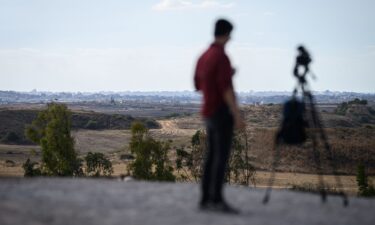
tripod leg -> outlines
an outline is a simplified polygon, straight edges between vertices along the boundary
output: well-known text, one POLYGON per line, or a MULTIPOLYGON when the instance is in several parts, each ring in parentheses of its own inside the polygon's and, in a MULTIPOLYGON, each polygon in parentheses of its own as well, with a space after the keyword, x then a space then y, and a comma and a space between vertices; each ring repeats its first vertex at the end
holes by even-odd
POLYGON ((314 103, 313 98, 310 92, 304 92, 304 101, 308 103, 311 114, 310 113, 311 118, 310 119, 311 123, 310 126, 313 130, 312 129, 311 134, 313 145, 313 152, 315 164, 317 168, 318 177, 319 183, 319 187, 322 200, 324 203, 326 200, 326 192, 324 187, 324 183, 322 175, 322 170, 320 158, 320 153, 317 148, 318 143, 317 142, 316 132, 318 127, 318 123, 317 116, 314 103))
POLYGON ((343 187, 341 180, 337 172, 333 153, 328 142, 328 139, 322 125, 321 119, 319 118, 319 114, 317 113, 315 108, 314 105, 313 98, 311 94, 310 93, 308 97, 309 97, 312 115, 315 126, 318 129, 319 133, 324 145, 324 148, 328 156, 328 160, 330 164, 330 166, 334 175, 336 184, 339 189, 341 189, 342 190, 338 193, 343 197, 343 203, 345 207, 349 204, 348 199, 346 194, 342 191, 343 187))
POLYGON ((320 153, 317 148, 317 141, 315 131, 312 131, 313 152, 315 164, 317 168, 318 179, 319 183, 319 191, 321 195, 322 201, 325 202, 326 200, 326 192, 324 187, 324 183, 322 175, 322 170, 320 158, 320 153))
POLYGON ((322 128, 321 124, 319 124, 319 128, 321 136, 321 140, 322 139, 324 143, 324 147, 327 154, 327 158, 329 162, 331 168, 334 175, 336 184, 339 189, 341 189, 339 193, 339 195, 341 195, 343 199, 343 203, 344 207, 348 206, 349 202, 348 201, 347 195, 343 192, 343 186, 339 175, 337 172, 334 155, 332 151, 328 142, 328 140, 323 128, 322 128))
POLYGON ((264 197, 263 200, 263 204, 264 204, 268 203, 272 189, 273 183, 274 182, 276 169, 279 163, 280 159, 280 151, 278 147, 278 140, 277 140, 274 145, 274 160, 272 164, 272 168, 271 175, 268 182, 268 186, 264 197))

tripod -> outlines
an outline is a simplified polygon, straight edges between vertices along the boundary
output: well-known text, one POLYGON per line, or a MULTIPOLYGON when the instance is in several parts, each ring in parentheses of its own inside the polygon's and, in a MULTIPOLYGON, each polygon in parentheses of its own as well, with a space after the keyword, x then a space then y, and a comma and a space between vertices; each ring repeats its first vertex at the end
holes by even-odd
MULTIPOLYGON (((335 179, 336 184, 340 191, 338 195, 342 196, 345 208, 348 204, 348 199, 346 195, 342 190, 343 185, 337 172, 333 153, 329 144, 327 136, 323 128, 321 120, 315 106, 315 101, 307 83, 306 76, 309 72, 308 64, 311 62, 311 58, 305 49, 302 46, 298 48, 300 54, 297 58, 294 74, 298 79, 298 84, 293 93, 293 98, 295 99, 299 89, 302 95, 302 102, 307 109, 305 114, 308 126, 310 129, 309 136, 312 141, 312 148, 318 176, 319 186, 319 191, 321 196, 322 202, 325 202, 327 197, 327 193, 324 186, 323 175, 320 158, 320 153, 318 150, 318 138, 320 138, 322 142, 335 179), (299 74, 298 66, 303 66, 304 70, 302 74, 299 74), (301 59, 301 57, 306 57, 305 59, 301 59)), ((262 203, 266 204, 269 201, 271 192, 275 177, 275 173, 280 160, 280 147, 282 142, 278 133, 274 145, 274 160, 272 164, 272 172, 268 183, 268 187, 262 203)))

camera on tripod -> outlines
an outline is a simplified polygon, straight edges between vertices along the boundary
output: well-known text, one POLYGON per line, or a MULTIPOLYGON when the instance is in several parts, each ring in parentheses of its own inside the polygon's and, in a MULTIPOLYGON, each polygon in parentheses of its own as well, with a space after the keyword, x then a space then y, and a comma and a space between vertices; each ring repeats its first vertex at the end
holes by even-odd
POLYGON ((300 46, 296 49, 298 50, 298 54, 296 58, 296 63, 294 69, 294 76, 298 79, 300 84, 302 84, 306 83, 306 79, 305 77, 308 72, 309 72, 309 65, 312 61, 312 60, 309 53, 308 52, 303 46, 300 46), (301 74, 299 70, 300 66, 301 67, 303 68, 303 72, 301 74))
MULTIPOLYGON (((309 70, 309 65, 312 61, 310 55, 302 45, 297 48, 298 52, 293 73, 298 80, 299 81, 297 86, 294 90, 292 98, 284 103, 282 117, 281 125, 276 135, 274 148, 275 150, 274 160, 272 166, 272 172, 269 180, 269 184, 265 195, 263 199, 264 204, 269 201, 271 191, 275 176, 276 169, 280 160, 280 144, 301 145, 305 143, 308 137, 312 142, 312 149, 314 156, 314 160, 317 167, 317 171, 318 175, 320 192, 323 203, 326 199, 326 192, 322 175, 323 173, 320 160, 320 153, 318 149, 318 138, 323 144, 324 149, 328 157, 326 158, 330 161, 332 172, 335 176, 337 188, 341 190, 343 186, 337 172, 333 153, 330 146, 328 139, 323 127, 318 111, 316 110, 314 98, 308 86, 306 76, 309 72, 314 79, 315 77, 309 70), (301 91, 301 100, 296 97, 299 88, 301 91), (306 133, 307 128, 311 128, 309 134, 306 133), (303 70, 300 71, 301 66, 303 70)), ((346 194, 342 191, 338 192, 343 198, 344 207, 348 205, 348 200, 346 194)))

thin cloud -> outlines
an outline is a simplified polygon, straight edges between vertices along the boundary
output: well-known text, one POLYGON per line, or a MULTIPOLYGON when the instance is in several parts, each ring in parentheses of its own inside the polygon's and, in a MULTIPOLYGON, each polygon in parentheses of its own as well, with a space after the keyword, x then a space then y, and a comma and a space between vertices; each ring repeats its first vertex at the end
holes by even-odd
POLYGON ((227 3, 217 2, 219 1, 213 0, 205 0, 197 2, 190 1, 186 0, 161 0, 161 1, 153 6, 152 9, 156 11, 161 11, 182 10, 203 9, 228 9, 233 7, 234 3, 233 2, 227 3))

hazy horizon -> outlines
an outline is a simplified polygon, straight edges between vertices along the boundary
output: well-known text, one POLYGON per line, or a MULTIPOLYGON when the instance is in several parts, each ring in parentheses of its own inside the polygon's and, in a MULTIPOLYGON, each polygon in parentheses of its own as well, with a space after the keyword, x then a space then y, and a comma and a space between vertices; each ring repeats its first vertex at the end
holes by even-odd
POLYGON ((291 74, 296 54, 295 47, 302 43, 310 50, 313 58, 312 69, 319 79, 311 82, 311 88, 316 91, 330 90, 344 92, 373 93, 375 81, 375 16, 373 12, 375 2, 368 0, 298 1, 288 0, 280 2, 265 1, 257 2, 241 0, 150 0, 142 1, 56 0, 52 1, 30 0, 18 0, 12 1, 0 0, 0 90, 29 91, 35 89, 43 91, 65 92, 134 91, 193 91, 192 77, 197 57, 211 44, 213 24, 217 18, 223 17, 232 21, 235 27, 231 40, 226 50, 237 72, 234 78, 235 87, 239 91, 291 91, 295 85, 295 81, 291 74))
MULTIPOLYGON (((39 93, 86 93, 90 94, 101 93, 112 93, 116 94, 125 93, 182 93, 186 92, 200 94, 202 93, 194 90, 147 90, 143 91, 139 90, 117 90, 119 91, 109 90, 87 91, 71 91, 57 90, 51 91, 34 89, 30 90, 4 90, 0 89, 0 92, 5 92, 10 91, 8 92, 27 93, 34 93, 32 92, 39 93)), ((291 93, 294 91, 292 90, 241 90, 235 92, 238 93, 291 93)), ((348 91, 342 90, 344 91, 328 90, 311 90, 314 92, 322 93, 326 92, 337 93, 349 93, 366 94, 375 95, 375 91, 369 92, 364 92, 348 91)))

